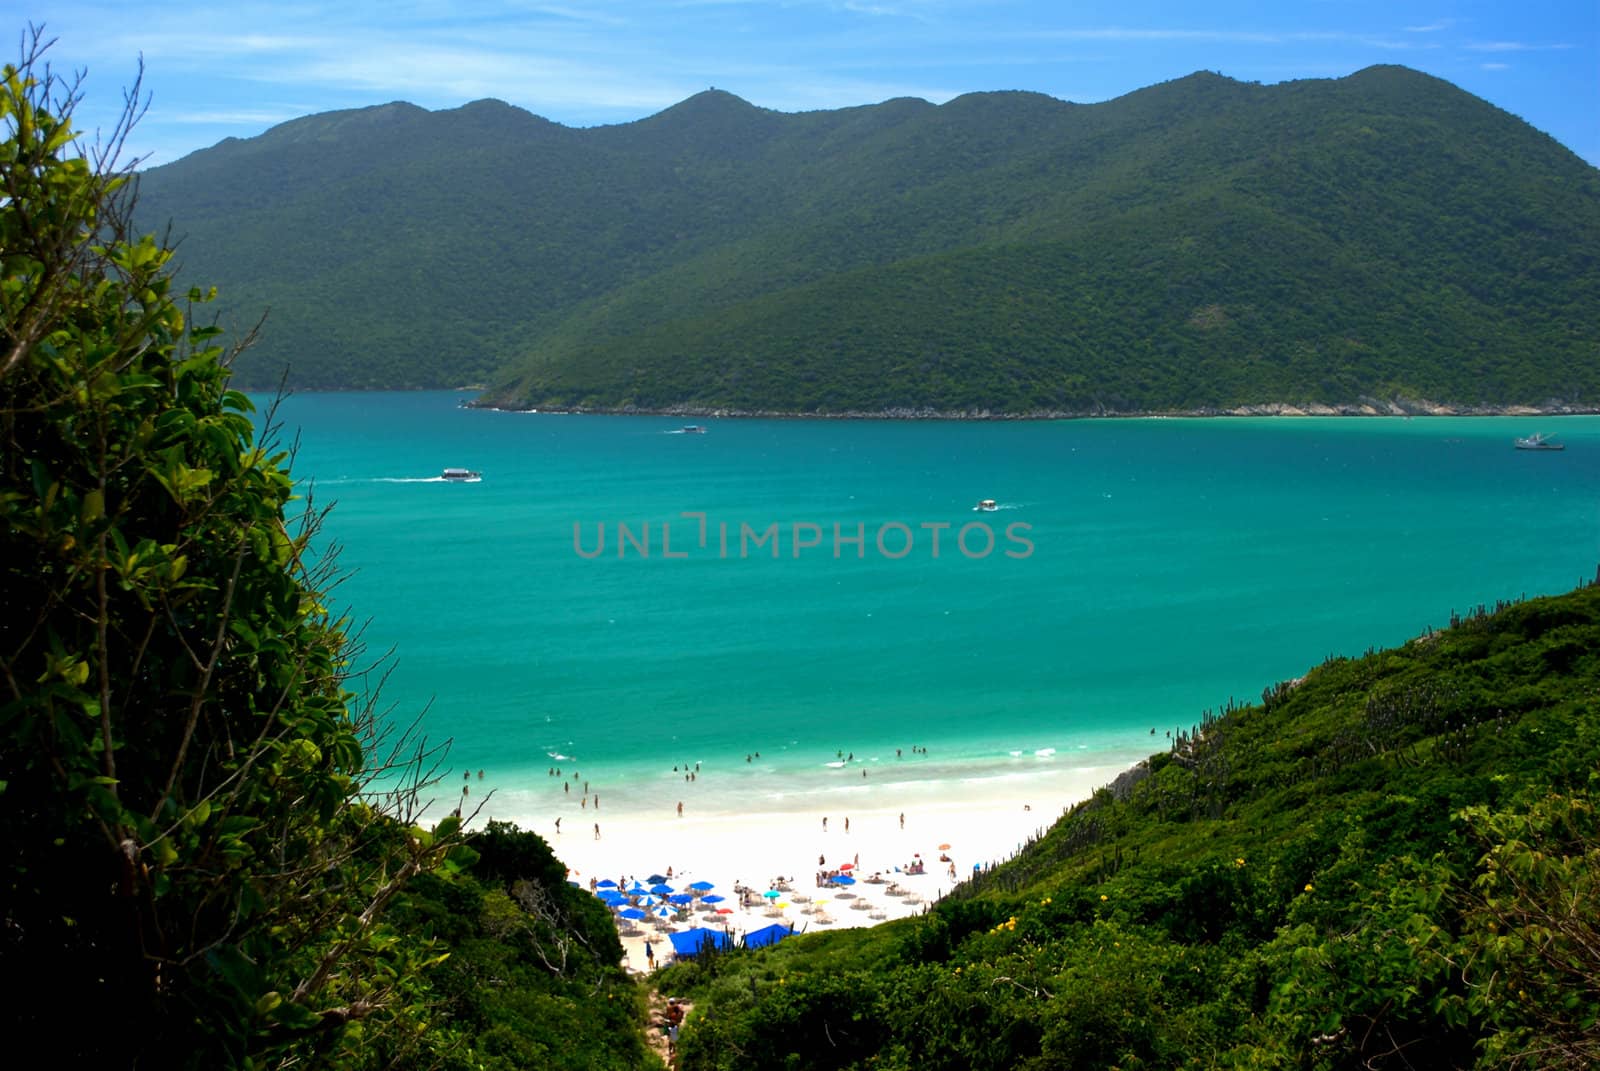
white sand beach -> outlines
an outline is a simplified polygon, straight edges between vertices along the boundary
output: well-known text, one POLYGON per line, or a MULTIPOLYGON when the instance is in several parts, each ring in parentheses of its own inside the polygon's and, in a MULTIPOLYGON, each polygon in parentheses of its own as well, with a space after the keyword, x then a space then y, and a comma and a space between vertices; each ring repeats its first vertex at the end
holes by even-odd
POLYGON ((1025 799, 1018 796, 1023 787, 1002 778, 943 784, 936 793, 865 792, 849 800, 849 812, 720 809, 701 816, 691 807, 684 816, 564 807, 559 833, 553 820, 517 814, 491 800, 478 819, 504 818, 545 837, 569 868, 569 878, 585 887, 608 879, 625 887, 660 874, 680 894, 696 881, 712 883, 706 894, 725 898, 711 906, 693 904, 685 921, 648 919, 622 925, 628 969, 646 970, 645 940, 650 940, 658 967, 672 954, 666 931, 703 925, 725 930, 736 937, 777 922, 801 932, 869 925, 918 913, 978 868, 1001 862, 1055 821, 1063 811, 1115 777, 1124 767, 1067 767, 1028 780, 1025 799), (818 886, 818 871, 836 871, 847 864, 855 884, 818 886), (746 907, 735 886, 751 889, 746 907), (907 872, 920 859, 924 873, 907 872))

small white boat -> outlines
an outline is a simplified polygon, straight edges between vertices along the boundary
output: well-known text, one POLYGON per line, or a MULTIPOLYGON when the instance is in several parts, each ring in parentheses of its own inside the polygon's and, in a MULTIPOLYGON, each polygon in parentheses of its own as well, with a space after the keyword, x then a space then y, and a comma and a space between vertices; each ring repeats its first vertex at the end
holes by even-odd
POLYGON ((477 482, 481 480, 481 472, 462 468, 445 468, 442 473, 441 479, 451 482, 477 482))
POLYGON ((1536 433, 1528 437, 1516 439, 1514 444, 1516 449, 1520 450, 1541 451, 1558 451, 1566 449, 1564 445, 1552 442, 1550 438, 1540 433, 1536 433))
POLYGON ((974 511, 993 512, 999 509, 996 500, 990 499, 983 499, 974 507, 974 511))
POLYGON ((682 433, 689 434, 704 434, 706 430, 705 426, 697 425, 686 425, 681 429, 682 433))

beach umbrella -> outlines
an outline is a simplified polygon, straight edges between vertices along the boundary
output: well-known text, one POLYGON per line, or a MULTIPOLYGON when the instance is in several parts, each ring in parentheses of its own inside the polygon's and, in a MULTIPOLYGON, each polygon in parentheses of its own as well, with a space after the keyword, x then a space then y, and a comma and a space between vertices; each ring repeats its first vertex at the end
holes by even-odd
POLYGON ((774 924, 745 934, 744 942, 745 947, 753 949, 775 943, 791 935, 793 931, 787 926, 783 924, 774 924))
POLYGON ((607 879, 597 883, 597 888, 614 889, 618 887, 617 882, 607 879))
POLYGON ((647 917, 647 912, 639 908, 634 907, 630 907, 618 912, 619 917, 627 919, 642 919, 647 917))
POLYGON ((694 899, 693 895, 684 893, 668 896, 669 903, 678 904, 686 904, 692 902, 694 899))
POLYGON ((668 880, 664 875, 658 874, 652 874, 645 880, 651 884, 655 884, 662 883, 668 880))
POLYGON ((639 906, 644 907, 654 907, 662 902, 662 898, 651 895, 646 895, 638 901, 639 906))
POLYGON ((857 880, 848 875, 841 874, 830 879, 834 885, 853 885, 857 880))
POLYGON ((689 889, 701 892, 709 891, 715 887, 713 883, 703 880, 695 882, 688 886, 689 889))
POLYGON ((715 910, 717 914, 725 915, 734 913, 733 909, 729 908, 719 908, 715 910))
POLYGON ((702 902, 707 903, 720 903, 724 901, 725 897, 715 894, 702 897, 702 902))
POLYGON ((669 938, 676 954, 681 957, 695 955, 708 947, 725 948, 731 943, 728 935, 720 931, 703 928, 697 928, 671 934, 669 938))
POLYGON ((671 918, 675 912, 670 908, 663 906, 653 909, 653 914, 659 918, 671 918))
POLYGON ((938 850, 945 851, 950 850, 951 846, 949 843, 943 843, 938 846, 938 850))
POLYGON ((854 869, 854 864, 850 862, 847 862, 840 865, 839 869, 842 871, 849 871, 854 869))
POLYGON ((770 889, 760 894, 767 899, 776 899, 782 895, 778 890, 770 889))
POLYGON ((669 896, 674 893, 673 887, 664 883, 658 883, 652 886, 647 890, 652 894, 662 896, 669 896))
POLYGON ((598 899, 610 906, 618 906, 616 905, 627 903, 627 897, 620 893, 613 890, 607 890, 597 894, 598 899))

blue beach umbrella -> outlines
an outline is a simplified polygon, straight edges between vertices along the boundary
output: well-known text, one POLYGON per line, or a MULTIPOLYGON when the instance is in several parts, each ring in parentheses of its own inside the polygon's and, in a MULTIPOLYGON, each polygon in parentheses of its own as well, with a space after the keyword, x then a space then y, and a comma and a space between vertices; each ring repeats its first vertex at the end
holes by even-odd
POLYGON ((702 902, 707 903, 719 903, 724 901, 726 898, 720 895, 713 894, 702 897, 702 902))
POLYGON ((646 879, 651 884, 656 884, 664 882, 668 879, 664 876, 659 874, 653 874, 646 879))
POLYGON ((673 904, 687 904, 693 902, 694 898, 691 894, 681 893, 666 898, 673 904))
POLYGON ((670 918, 675 912, 670 908, 663 906, 655 907, 652 913, 659 918, 670 918))
POLYGON ((638 900, 638 905, 642 907, 654 907, 661 903, 661 898, 651 895, 647 895, 638 900))
POLYGON ((702 880, 691 884, 689 888, 696 891, 705 892, 715 888, 715 884, 702 880))
POLYGON ((830 879, 834 885, 852 885, 856 883, 854 878, 847 875, 839 875, 830 879))
POLYGON ((642 919, 647 917, 647 912, 639 908, 634 907, 630 907, 618 912, 619 917, 627 919, 642 919))
POLYGON ((608 879, 598 882, 596 887, 604 889, 614 889, 618 887, 617 882, 608 879))
POLYGON ((661 883, 650 887, 648 891, 654 895, 667 896, 673 894, 675 890, 669 885, 661 883))
POLYGON ((669 935, 669 939, 679 957, 696 955, 707 948, 726 948, 732 943, 724 932, 703 928, 697 928, 669 935))
POLYGON ((774 924, 747 934, 744 939, 745 947, 753 949, 775 943, 793 934, 792 927, 780 924, 774 924))
POLYGON ((647 886, 636 880, 629 887, 629 891, 633 893, 640 893, 648 891, 647 886))
POLYGON ((611 906, 615 906, 627 902, 627 897, 620 893, 613 890, 607 890, 596 894, 598 899, 611 906))
POLYGON ((764 898, 771 899, 778 899, 782 894, 780 891, 774 889, 769 889, 761 894, 764 898))

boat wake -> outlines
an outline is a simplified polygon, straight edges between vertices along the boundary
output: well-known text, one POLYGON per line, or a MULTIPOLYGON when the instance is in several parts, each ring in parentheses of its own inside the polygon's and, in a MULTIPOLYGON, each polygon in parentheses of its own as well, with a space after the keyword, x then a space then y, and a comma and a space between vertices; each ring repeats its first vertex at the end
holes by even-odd
POLYGON ((483 482, 480 476, 448 479, 442 476, 431 476, 429 477, 371 477, 363 478, 355 477, 324 479, 320 478, 315 481, 318 486, 330 486, 368 484, 418 484, 457 483, 472 483, 483 482))

